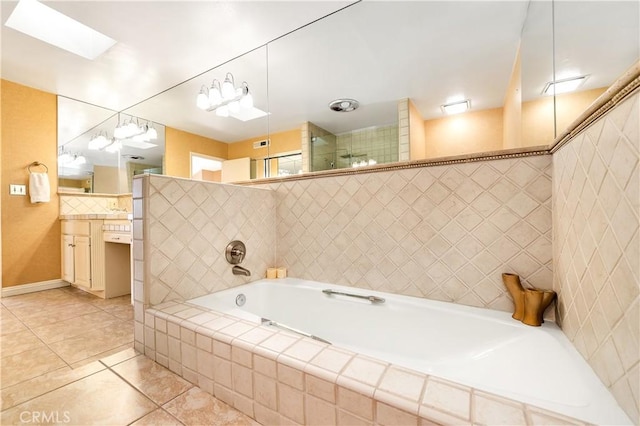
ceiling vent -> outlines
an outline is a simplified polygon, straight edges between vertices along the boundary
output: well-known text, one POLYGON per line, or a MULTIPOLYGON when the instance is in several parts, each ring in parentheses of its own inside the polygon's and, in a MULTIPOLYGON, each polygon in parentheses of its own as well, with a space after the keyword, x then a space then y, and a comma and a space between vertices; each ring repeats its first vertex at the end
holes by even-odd
POLYGON ((349 112, 353 111, 359 107, 359 102, 353 99, 338 99, 329 103, 329 108, 334 111, 339 112, 349 112))
POLYGON ((253 143, 253 148, 256 149, 262 148, 270 146, 270 141, 268 140, 263 140, 261 141, 257 141, 253 143))

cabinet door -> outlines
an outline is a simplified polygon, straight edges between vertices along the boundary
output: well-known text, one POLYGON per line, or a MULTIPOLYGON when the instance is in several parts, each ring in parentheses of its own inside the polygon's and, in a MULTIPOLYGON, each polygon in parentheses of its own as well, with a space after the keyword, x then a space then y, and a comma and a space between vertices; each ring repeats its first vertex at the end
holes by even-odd
POLYGON ((74 253, 75 275, 75 284, 87 287, 91 287, 91 265, 90 242, 90 237, 82 236, 74 236, 74 253))
POLYGON ((74 283, 75 276, 74 273, 74 237, 71 235, 62 235, 62 279, 70 283, 74 283))

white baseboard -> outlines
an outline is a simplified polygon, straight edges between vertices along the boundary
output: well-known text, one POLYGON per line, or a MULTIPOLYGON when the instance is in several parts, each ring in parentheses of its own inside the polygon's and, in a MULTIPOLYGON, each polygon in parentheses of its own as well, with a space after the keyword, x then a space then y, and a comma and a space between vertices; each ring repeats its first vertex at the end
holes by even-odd
POLYGON ((32 283, 2 288, 2 297, 6 297, 35 292, 45 290, 66 287, 70 285, 69 283, 60 279, 51 280, 32 283))

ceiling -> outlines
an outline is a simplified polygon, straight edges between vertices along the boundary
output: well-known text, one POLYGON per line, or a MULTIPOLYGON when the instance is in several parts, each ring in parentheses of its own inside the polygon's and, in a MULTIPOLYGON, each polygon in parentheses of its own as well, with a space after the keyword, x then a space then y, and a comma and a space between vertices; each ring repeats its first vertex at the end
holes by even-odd
MULTIPOLYGON (((539 97, 542 86, 553 77, 551 2, 427 1, 364 1, 359 3, 331 1, 239 1, 235 2, 189 1, 124 2, 120 1, 60 1, 44 3, 111 37, 119 43, 92 62, 24 35, 2 25, 2 72, 5 79, 101 107, 107 111, 77 103, 82 111, 60 126, 59 140, 65 144, 116 110, 228 143, 298 127, 307 120, 335 133, 396 121, 396 106, 399 99, 411 98, 425 119, 441 116, 440 105, 456 98, 470 98, 474 109, 501 107, 522 35, 523 97, 539 97), (238 81, 248 81, 257 107, 270 113, 265 118, 244 122, 197 110, 194 100, 202 85, 209 85, 213 78, 221 79, 230 71, 238 81), (335 113, 326 107, 331 100, 343 97, 357 98, 362 107, 350 114, 335 113)), ((575 10, 558 5, 556 19, 557 65, 566 65, 596 76, 586 82, 594 87, 606 86, 632 63, 627 57, 637 58, 638 2, 617 2, 624 8, 611 8, 612 2, 564 2, 587 7, 578 20, 575 10), (624 55, 610 46, 624 45, 624 55), (615 32, 612 37, 603 37, 602 32, 615 32)), ((8 18, 16 2, 0 1, 3 23, 8 18)))

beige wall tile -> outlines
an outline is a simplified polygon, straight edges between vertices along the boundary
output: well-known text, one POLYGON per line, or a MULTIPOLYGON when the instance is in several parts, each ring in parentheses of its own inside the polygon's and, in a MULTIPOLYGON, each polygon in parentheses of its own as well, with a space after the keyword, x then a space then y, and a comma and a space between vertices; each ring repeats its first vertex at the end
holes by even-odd
POLYGON ((232 372, 233 390, 236 392, 248 397, 253 397, 254 393, 253 386, 253 375, 251 369, 248 368, 235 363, 232 363, 232 372))
POLYGON ((305 424, 310 425, 315 425, 320 426, 336 424, 336 406, 313 396, 307 395, 305 398, 306 419, 305 424))
POLYGON ((331 403, 335 404, 336 400, 336 386, 335 384, 321 379, 313 375, 305 374, 306 390, 307 393, 331 403))
POLYGON ((484 394, 478 392, 473 395, 472 399, 474 418, 472 419, 474 423, 489 425, 494 424, 517 425, 526 424, 525 413, 522 405, 511 402, 484 394))
POLYGON ((640 421, 637 403, 630 404, 625 387, 632 367, 640 360, 637 311, 640 282, 638 271, 639 200, 638 131, 632 132, 632 140, 626 136, 627 123, 636 127, 640 94, 635 94, 602 117, 554 154, 553 169, 553 259, 557 272, 554 277, 554 289, 559 293, 560 321, 567 336, 605 384, 609 386, 617 400, 634 422, 640 421))
POLYGON ((304 424, 305 420, 304 415, 304 394, 300 391, 279 382, 278 387, 278 409, 280 414, 300 424, 304 424))
POLYGON ((343 426, 371 426, 374 424, 372 420, 366 420, 355 416, 338 408, 337 413, 337 424, 343 426))
POLYGON ((280 382, 290 386, 300 391, 304 391, 305 387, 304 382, 304 373, 300 370, 291 367, 278 362, 277 367, 277 375, 280 382))
POLYGON ((253 357, 254 370, 258 373, 260 373, 268 377, 273 378, 277 378, 277 369, 275 361, 256 354, 254 354, 253 357))
MULTIPOLYGON (((471 389, 448 382, 441 381, 433 378, 429 378, 425 390, 424 396, 422 402, 423 406, 432 407, 445 413, 448 413, 461 419, 470 420, 471 389)), ((422 417, 428 417, 423 414, 422 409, 420 413, 422 417)))
POLYGON ((358 393, 339 385, 337 394, 338 406, 341 409, 363 419, 372 421, 374 418, 374 402, 372 398, 358 393))
POLYGON ((273 379, 258 373, 254 373, 254 397, 256 402, 269 409, 277 411, 278 408, 277 403, 277 382, 273 379))
POLYGON ((393 425, 418 425, 418 417, 409 413, 402 411, 383 403, 376 403, 376 423, 380 425, 392 426, 393 425))

